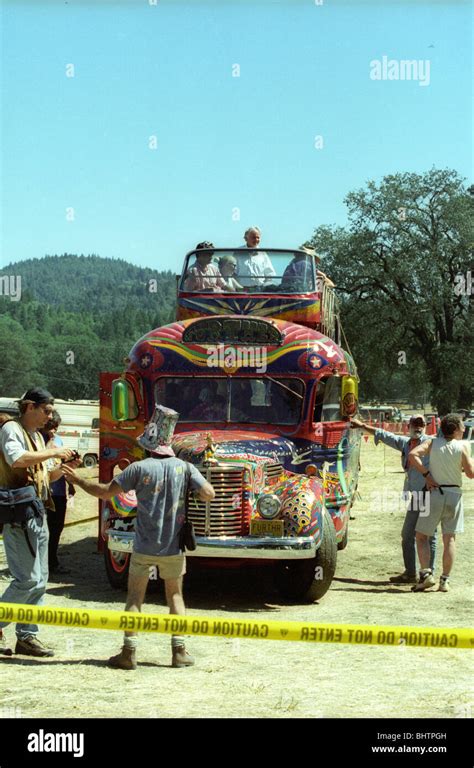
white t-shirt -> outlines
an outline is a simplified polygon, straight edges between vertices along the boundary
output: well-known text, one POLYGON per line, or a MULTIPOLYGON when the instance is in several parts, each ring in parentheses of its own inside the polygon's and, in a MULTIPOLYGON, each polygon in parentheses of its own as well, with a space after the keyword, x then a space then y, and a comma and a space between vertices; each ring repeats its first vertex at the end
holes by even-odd
POLYGON ((263 284, 270 277, 275 276, 275 270, 267 253, 254 248, 250 248, 243 246, 238 250, 244 250, 246 249, 250 251, 247 257, 243 260, 239 259, 237 280, 244 286, 249 286, 257 284, 263 284))
POLYGON ((429 458, 429 469, 432 476, 436 483, 441 484, 462 486, 462 455, 465 441, 453 439, 448 441, 443 437, 433 437, 429 458))

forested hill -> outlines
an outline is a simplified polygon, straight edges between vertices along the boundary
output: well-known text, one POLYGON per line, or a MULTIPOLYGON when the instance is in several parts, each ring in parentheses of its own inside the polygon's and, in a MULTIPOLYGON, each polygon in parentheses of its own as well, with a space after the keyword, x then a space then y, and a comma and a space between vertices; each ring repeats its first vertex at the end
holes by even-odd
POLYGON ((16 262, 0 270, 0 274, 17 275, 21 276, 22 288, 22 298, 33 298, 51 305, 64 307, 71 311, 79 312, 91 310, 91 300, 94 300, 94 311, 103 311, 116 310, 120 299, 121 304, 155 310, 159 307, 174 311, 176 288, 174 273, 170 271, 162 272, 136 266, 121 259, 102 258, 98 255, 80 256, 64 254, 16 262), (150 283, 155 279, 157 292, 150 292, 150 283))
POLYGON ((36 384, 47 386, 57 398, 98 398, 98 372, 106 370, 121 370, 123 360, 136 340, 149 330, 172 321, 175 313, 176 283, 174 271, 161 272, 135 266, 123 260, 103 258, 96 255, 82 256, 66 254, 16 262, 0 269, 0 346, 2 350, 0 361, 0 394, 17 396, 29 386, 36 384), (14 290, 8 290, 6 276, 16 287, 21 277, 20 300, 14 300, 14 290))

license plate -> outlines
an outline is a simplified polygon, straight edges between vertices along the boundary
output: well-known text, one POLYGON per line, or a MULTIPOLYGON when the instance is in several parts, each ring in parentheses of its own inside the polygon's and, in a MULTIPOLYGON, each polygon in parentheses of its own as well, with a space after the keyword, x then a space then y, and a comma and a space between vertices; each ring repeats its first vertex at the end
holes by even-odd
POLYGON ((283 520, 263 520, 259 519, 257 520, 252 520, 250 524, 250 535, 260 536, 281 537, 283 536, 283 520))

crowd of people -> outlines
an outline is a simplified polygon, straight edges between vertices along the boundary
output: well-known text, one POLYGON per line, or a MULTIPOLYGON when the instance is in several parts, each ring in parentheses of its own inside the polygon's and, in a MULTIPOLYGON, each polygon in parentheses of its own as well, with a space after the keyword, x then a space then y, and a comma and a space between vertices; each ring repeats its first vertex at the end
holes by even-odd
MULTIPOLYGON (((166 598, 170 613, 181 615, 185 613, 182 585, 187 563, 181 538, 186 518, 184 506, 185 488, 189 486, 202 501, 213 501, 215 489, 192 464, 176 458, 172 446, 173 432, 180 415, 174 410, 157 404, 151 420, 137 439, 147 458, 134 462, 107 484, 85 479, 77 471, 80 462, 71 450, 58 445, 54 435, 58 424, 53 395, 41 388, 33 387, 19 401, 19 417, 1 421, 0 428, 0 519, 7 562, 12 580, 0 599, 1 603, 42 605, 51 568, 58 567, 57 546, 64 521, 66 485, 78 486, 92 496, 105 500, 133 490, 138 501, 133 553, 130 562, 126 612, 140 612, 143 603, 151 568, 157 568, 164 582, 166 598)), ((402 532, 402 548, 405 570, 390 581, 400 584, 413 584, 413 591, 422 592, 435 586, 436 529, 440 524, 444 547, 438 591, 447 592, 455 554, 455 538, 463 529, 462 474, 474 479, 474 464, 467 444, 462 439, 464 422, 458 414, 449 414, 441 420, 441 436, 426 437, 424 416, 411 417, 409 436, 394 435, 353 418, 350 427, 373 433, 376 444, 380 441, 400 451, 405 475, 405 489, 411 496, 402 532), (418 578, 416 572, 415 538, 420 566, 418 578)), ((16 654, 48 658, 55 653, 38 639, 38 625, 20 622, 16 626, 16 654)), ((129 670, 136 669, 137 634, 126 630, 121 651, 107 661, 111 667, 129 670)), ((195 663, 181 635, 171 635, 172 667, 188 667, 195 663)), ((3 631, 9 622, 3 620, 0 624, 0 654, 12 655, 3 631)))

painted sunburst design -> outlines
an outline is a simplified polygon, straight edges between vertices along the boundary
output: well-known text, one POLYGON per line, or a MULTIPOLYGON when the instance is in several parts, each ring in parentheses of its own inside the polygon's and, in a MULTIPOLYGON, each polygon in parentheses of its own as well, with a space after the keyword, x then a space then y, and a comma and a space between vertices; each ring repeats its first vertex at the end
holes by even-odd
MULTIPOLYGON (((262 317, 275 315, 275 312, 284 313, 289 311, 313 309, 319 312, 319 301, 310 304, 305 300, 284 301, 273 299, 249 299, 243 303, 239 301, 231 300, 222 300, 216 298, 212 300, 212 314, 244 314, 257 313, 262 317)), ((209 303, 205 301, 200 301, 196 299, 181 299, 180 302, 183 307, 194 310, 199 310, 209 312, 209 303)))

